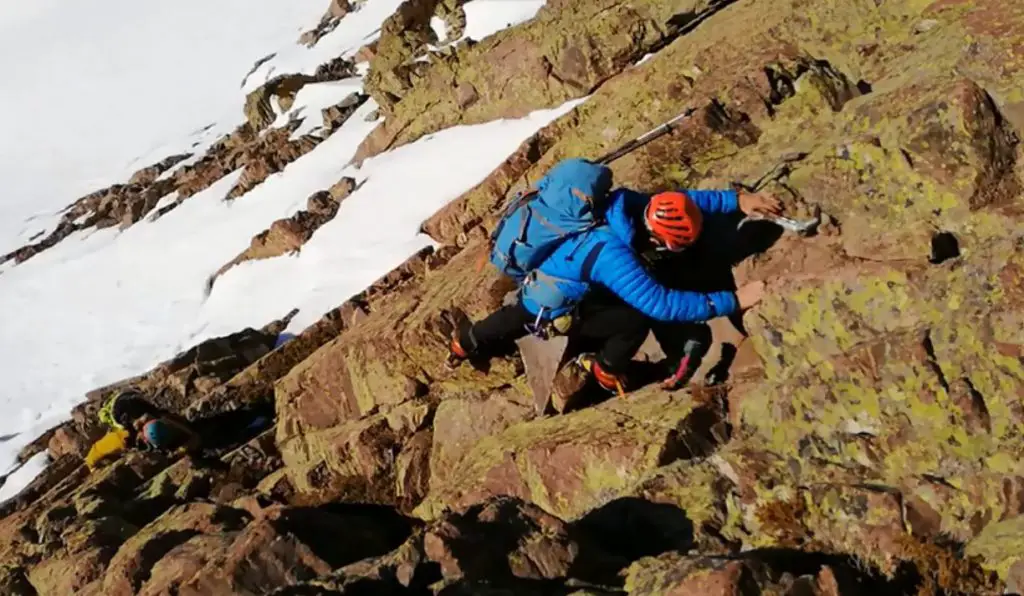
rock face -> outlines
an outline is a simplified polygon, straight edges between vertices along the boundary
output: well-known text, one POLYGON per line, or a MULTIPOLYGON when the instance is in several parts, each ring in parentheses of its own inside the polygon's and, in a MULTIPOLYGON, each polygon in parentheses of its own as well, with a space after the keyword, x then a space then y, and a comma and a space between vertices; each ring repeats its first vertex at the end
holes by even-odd
POLYGON ((682 25, 706 17, 728 3, 715 0, 697 0, 676 4, 650 0, 627 5, 612 1, 561 2, 544 10, 534 20, 512 30, 503 31, 476 44, 459 44, 450 55, 434 55, 428 64, 412 60, 433 35, 428 25, 437 0, 407 0, 393 17, 385 23, 367 82, 371 95, 392 116, 366 140, 357 155, 357 160, 414 140, 422 136, 459 123, 471 124, 503 117, 520 117, 532 111, 586 95, 606 80, 619 73, 646 54, 680 34, 682 25), (445 105, 425 110, 439 101, 445 105), (629 35, 615 33, 629 30, 629 35))
MULTIPOLYGON (((420 59, 434 38, 432 17, 459 24, 460 2, 408 0, 383 24, 380 39, 355 57, 370 62, 368 89, 386 117, 359 151, 365 158, 448 126, 523 114, 580 97, 588 100, 529 138, 487 177, 422 224, 440 247, 422 251, 288 342, 277 341, 288 319, 197 346, 140 377, 95 391, 69 422, 37 442, 56 460, 42 476, 0 509, 0 592, 19 594, 406 594, 1000 594, 1024 589, 1020 539, 1024 517, 1024 406, 1024 160, 1024 7, 999 0, 686 2, 550 0, 534 19, 477 42, 461 42, 420 59), (824 225, 806 239, 767 229, 756 255, 734 268, 735 282, 766 280, 769 295, 741 321, 748 337, 722 353, 726 382, 667 393, 654 384, 619 397, 582 401, 560 414, 538 411, 520 360, 513 353, 481 367, 445 368, 447 330, 443 313, 458 307, 480 320, 513 289, 490 267, 479 267, 498 208, 509 191, 527 187, 562 157, 601 155, 688 108, 696 111, 678 130, 613 163, 616 183, 644 190, 758 184, 782 199, 790 215, 821 213, 824 225), (132 452, 90 474, 82 467, 100 397, 121 385, 146 388, 160 404, 198 420, 273 402, 276 426, 203 459, 132 452)), ((319 141, 270 126, 302 86, 352 68, 340 57, 310 75, 283 75, 250 97, 249 122, 198 157, 174 156, 72 206, 55 235, 8 257, 22 261, 81 227, 137 222, 171 191, 182 201, 242 167, 237 197, 319 141)), ((270 226, 234 262, 297 251, 337 210, 352 180, 310 196, 305 210, 270 226)), ((358 6, 338 3, 316 31, 327 31, 358 6)), ((324 115, 331 130, 351 114, 356 98, 324 115)), ((654 362, 636 362, 637 378, 653 377, 654 362)))

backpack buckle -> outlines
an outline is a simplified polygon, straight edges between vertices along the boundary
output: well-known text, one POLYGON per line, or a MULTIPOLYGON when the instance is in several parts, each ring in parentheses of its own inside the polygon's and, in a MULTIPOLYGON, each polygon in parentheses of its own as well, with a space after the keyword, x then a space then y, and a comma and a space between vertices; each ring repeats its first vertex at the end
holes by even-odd
POLYGON ((547 327, 543 322, 543 316, 547 308, 542 306, 539 310, 537 315, 533 322, 525 325, 526 330, 532 335, 545 340, 549 338, 549 335, 547 327))

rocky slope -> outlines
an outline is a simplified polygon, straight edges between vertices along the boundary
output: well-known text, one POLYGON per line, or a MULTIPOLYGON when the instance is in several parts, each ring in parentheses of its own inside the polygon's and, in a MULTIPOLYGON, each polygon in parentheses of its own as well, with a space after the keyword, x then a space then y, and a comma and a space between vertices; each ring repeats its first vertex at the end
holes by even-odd
MULTIPOLYGON (((476 43, 462 42, 424 60, 431 16, 459 15, 458 3, 409 0, 385 25, 371 61, 368 90, 388 117, 364 143, 363 158, 449 126, 520 114, 587 95, 587 101, 531 138, 480 184, 423 224, 442 247, 424 251, 290 341, 274 349, 281 322, 201 345, 130 383, 193 417, 224 415, 247 404, 274 403, 277 426, 208 462, 134 453, 89 475, 80 460, 95 429, 96 390, 69 423, 45 437, 55 462, 0 513, 3 594, 812 594, 997 594, 1024 590, 1021 526, 1024 521, 1024 225, 1024 5, 1000 0, 860 0, 618 1, 550 0, 536 19, 476 43), (771 296, 743 320, 750 338, 739 343, 718 326, 722 354, 737 352, 726 384, 667 393, 652 387, 563 414, 537 410, 517 357, 495 360, 487 375, 468 366, 448 372, 438 314, 457 305, 478 318, 499 303, 509 287, 490 268, 478 269, 484 237, 506 192, 534 181, 558 158, 604 152, 691 106, 698 111, 682 129, 615 164, 616 182, 645 190, 762 181, 796 214, 819 210, 827 220, 814 238, 769 235, 770 247, 735 269, 736 281, 767 280, 771 296)), ((156 205, 152 185, 167 184, 182 197, 244 164, 249 185, 301 154, 313 140, 252 136, 268 123, 254 98, 249 124, 169 179, 158 176, 182 157, 171 157, 126 184, 76 202, 54 236, 10 255, 20 261, 60 240, 67 226, 132 224, 156 205)), ((269 230, 288 237, 271 254, 296 249, 332 212, 323 208, 309 230, 269 230)), ((306 42, 313 43, 352 7, 336 1, 306 42)), ((279 82, 265 93, 294 96, 294 84, 279 82)), ((270 257, 256 240, 245 258, 270 257)))

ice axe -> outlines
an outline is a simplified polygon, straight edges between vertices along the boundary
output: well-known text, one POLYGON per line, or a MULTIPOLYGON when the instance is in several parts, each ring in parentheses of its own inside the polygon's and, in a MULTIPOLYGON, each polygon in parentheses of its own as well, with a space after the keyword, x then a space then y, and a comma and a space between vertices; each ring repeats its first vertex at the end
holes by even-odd
POLYGON ((668 121, 630 141, 618 148, 598 158, 595 162, 603 165, 607 165, 618 159, 663 136, 670 133, 678 127, 679 123, 689 118, 692 114, 696 112, 696 108, 688 107, 685 111, 668 121))
POLYGON ((752 214, 739 223, 738 228, 751 221, 760 220, 771 222, 787 230, 802 236, 810 236, 821 222, 820 214, 808 219, 798 220, 783 216, 777 216, 765 214, 752 214))
MULTIPOLYGON (((602 165, 607 165, 667 134, 677 129, 681 123, 696 112, 696 108, 690 107, 671 119, 631 140, 623 145, 593 161, 602 165)), ((528 197, 536 193, 536 189, 514 192, 510 191, 501 206, 501 210, 506 210, 518 199, 528 197)))
MULTIPOLYGON (((679 124, 691 116, 696 112, 696 108, 690 107, 678 115, 595 160, 594 163, 607 165, 665 135, 678 128, 679 124)), ((509 191, 500 207, 500 211, 507 213, 515 208, 519 201, 527 200, 537 193, 536 188, 515 192, 509 191)), ((478 272, 482 270, 487 260, 487 255, 485 252, 478 261, 476 268, 478 272)))

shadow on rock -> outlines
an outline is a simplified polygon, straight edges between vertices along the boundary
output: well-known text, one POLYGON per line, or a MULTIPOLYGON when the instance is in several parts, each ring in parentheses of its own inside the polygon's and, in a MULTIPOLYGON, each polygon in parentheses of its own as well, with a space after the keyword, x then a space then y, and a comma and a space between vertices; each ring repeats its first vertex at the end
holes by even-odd
POLYGON ((608 555, 620 561, 622 568, 643 557, 655 556, 668 551, 688 551, 694 544, 694 524, 685 511, 673 505, 654 503, 633 497, 624 497, 613 501, 585 515, 570 526, 569 533, 580 546, 580 553, 577 560, 582 567, 599 560, 608 561, 608 555))
POLYGON ((808 593, 799 591, 799 578, 818 575, 827 569, 832 578, 829 583, 833 583, 841 594, 872 596, 883 594, 917 594, 923 580, 916 568, 908 564, 902 565, 892 577, 876 572, 853 556, 779 548, 766 548, 748 551, 731 559, 765 565, 775 582, 789 584, 791 593, 799 594, 808 593))
POLYGON ((467 581, 496 582, 500 585, 507 581, 529 580, 539 582, 536 586, 555 585, 567 577, 600 584, 620 582, 615 573, 625 563, 617 557, 607 555, 598 547, 577 542, 565 522, 547 513, 534 504, 510 497, 497 497, 447 515, 428 530, 424 539, 424 547, 427 558, 439 564, 445 580, 449 582, 467 581))
POLYGON ((436 596, 567 596, 571 594, 610 595, 622 595, 623 591, 610 588, 605 588, 571 581, 545 580, 535 580, 514 578, 497 581, 478 580, 474 581, 463 580, 445 586, 440 590, 436 592, 436 596))
POLYGON ((214 414, 192 420, 191 425, 201 437, 204 453, 220 455, 229 450, 249 441, 273 425, 276 417, 273 402, 268 402, 214 414))
POLYGON ((389 507, 370 505, 345 505, 286 508, 277 522, 283 529, 293 534, 306 544, 321 558, 333 567, 340 567, 365 558, 384 555, 399 547, 413 532, 415 522, 404 517, 389 507))

